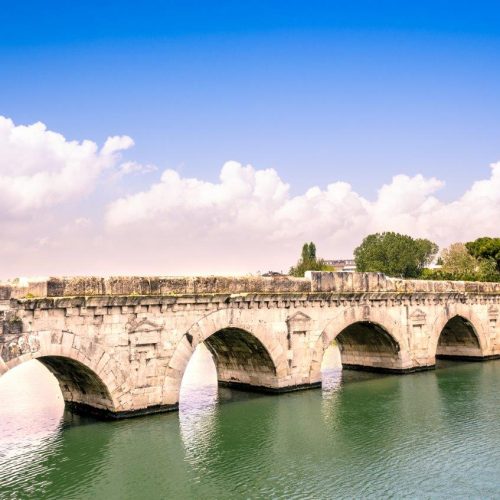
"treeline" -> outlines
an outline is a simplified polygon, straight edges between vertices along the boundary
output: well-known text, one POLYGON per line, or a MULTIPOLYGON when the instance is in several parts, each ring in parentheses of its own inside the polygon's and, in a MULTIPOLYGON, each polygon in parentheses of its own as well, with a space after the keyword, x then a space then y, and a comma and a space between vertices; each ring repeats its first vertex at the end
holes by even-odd
MULTIPOLYGON (((439 254, 439 246, 427 239, 415 239, 410 236, 393 232, 384 232, 368 235, 354 251, 356 270, 360 272, 380 272, 392 277, 441 280, 488 281, 500 281, 500 237, 482 237, 466 243, 455 243, 444 249, 439 254), (435 262, 436 266, 430 266, 435 262)), ((301 256, 296 265, 290 269, 289 274, 295 276, 303 276, 306 270, 334 270, 322 259, 317 257, 315 244, 311 242, 303 245, 301 256)))
POLYGON ((426 279, 449 280, 478 281, 500 281, 500 238, 482 237, 470 242, 465 243, 455 243, 446 248, 442 251, 438 261, 441 265, 441 268, 423 270, 422 277, 426 279))

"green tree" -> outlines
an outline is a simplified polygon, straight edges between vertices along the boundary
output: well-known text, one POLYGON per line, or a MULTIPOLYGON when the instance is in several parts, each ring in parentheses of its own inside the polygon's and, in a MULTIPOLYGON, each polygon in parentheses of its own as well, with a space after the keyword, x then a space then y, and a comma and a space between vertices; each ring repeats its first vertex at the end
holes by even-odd
POLYGON ((315 243, 311 242, 309 243, 305 243, 302 248, 301 257, 304 262, 311 261, 309 262, 314 262, 316 259, 316 248, 315 243))
POLYGON ((465 245, 470 254, 480 260, 484 261, 493 260, 497 271, 500 272, 500 238, 482 237, 467 243, 465 245))
POLYGON ((477 281, 487 281, 496 282, 500 281, 500 273, 498 270, 497 265, 494 259, 488 258, 490 259, 479 259, 479 264, 477 276, 477 281))
POLYGON ((298 261, 296 265, 291 267, 288 274, 297 277, 303 277, 306 271, 321 271, 332 270, 329 266, 326 265, 323 259, 318 259, 316 255, 316 248, 315 243, 311 242, 309 243, 305 243, 302 248, 301 257, 298 261))
POLYGON ((384 232, 372 234, 364 238, 363 242, 355 249, 354 253, 357 270, 361 272, 381 272, 389 276, 409 278, 415 278, 420 276, 422 269, 432 261, 438 250, 438 245, 426 239, 415 239, 409 236, 393 232, 384 232))
POLYGON ((424 279, 447 280, 480 281, 500 281, 500 272, 497 271, 497 265, 495 259, 489 256, 483 257, 477 257, 468 251, 467 244, 459 243, 454 243, 442 251, 441 257, 443 266, 439 269, 425 269, 422 275, 424 279))
POLYGON ((479 262, 477 258, 470 254, 464 243, 453 243, 447 248, 443 250, 441 255, 442 261, 442 265, 441 272, 453 279, 462 280, 474 279, 479 270, 479 262))

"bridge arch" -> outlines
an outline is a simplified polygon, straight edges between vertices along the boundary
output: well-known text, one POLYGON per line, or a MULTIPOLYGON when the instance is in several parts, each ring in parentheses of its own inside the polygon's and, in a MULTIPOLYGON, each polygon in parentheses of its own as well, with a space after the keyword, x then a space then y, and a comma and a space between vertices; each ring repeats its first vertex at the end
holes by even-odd
POLYGON ((287 362, 286 353, 276 335, 260 322, 242 317, 235 319, 231 309, 217 311, 204 317, 192 325, 178 343, 167 368, 163 396, 164 404, 178 404, 180 387, 185 370, 197 346, 203 342, 212 354, 217 371, 219 383, 245 389, 279 391, 281 381, 287 372, 287 362))
POLYGON ((487 354, 488 346, 487 336, 483 328, 481 320, 471 311, 467 308, 460 305, 453 307, 447 308, 445 312, 438 316, 433 326, 429 349, 430 356, 436 358, 460 358, 481 359, 487 354))
POLYGON ((2 351, 2 362, 0 368, 0 376, 4 373, 13 369, 19 365, 36 359, 47 368, 56 378, 59 384, 66 406, 74 411, 95 414, 103 417, 112 416, 119 408, 116 374, 120 373, 107 353, 101 348, 91 346, 86 355, 82 350, 68 345, 68 336, 75 337, 73 333, 57 331, 55 332, 35 332, 23 335, 9 343, 2 351))
POLYGON ((366 309, 350 310, 348 314, 339 313, 336 317, 329 321, 318 338, 313 352, 310 371, 311 383, 319 383, 321 379, 321 364, 325 352, 335 340, 339 348, 343 367, 373 371, 404 372, 409 364, 409 356, 406 344, 402 337, 398 323, 387 315, 374 310, 368 314, 366 309))

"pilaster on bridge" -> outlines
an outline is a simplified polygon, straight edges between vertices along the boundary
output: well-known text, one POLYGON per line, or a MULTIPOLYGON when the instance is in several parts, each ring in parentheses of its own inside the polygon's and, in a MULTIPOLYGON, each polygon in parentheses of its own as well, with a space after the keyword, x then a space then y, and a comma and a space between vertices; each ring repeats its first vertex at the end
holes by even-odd
POLYGON ((340 350, 342 363, 345 368, 405 373, 434 368, 437 356, 481 360, 500 357, 500 283, 454 282, 391 279, 376 273, 336 273, 308 272, 305 278, 279 277, 97 277, 53 278, 31 282, 16 281, 0 284, 0 375, 26 361, 38 359, 58 378, 66 404, 77 411, 91 412, 103 417, 116 418, 177 409, 182 378, 193 352, 199 344, 204 343, 213 355, 220 383, 242 389, 281 392, 321 386, 321 364, 325 350, 335 342, 340 350))

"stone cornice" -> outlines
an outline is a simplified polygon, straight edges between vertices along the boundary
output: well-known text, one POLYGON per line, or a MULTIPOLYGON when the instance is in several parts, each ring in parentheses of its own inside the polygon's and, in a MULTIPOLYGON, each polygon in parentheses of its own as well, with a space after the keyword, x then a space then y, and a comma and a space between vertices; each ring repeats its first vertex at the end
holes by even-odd
POLYGON ((134 295, 114 295, 11 299, 10 304, 11 308, 27 310, 44 309, 97 308, 153 306, 185 308, 195 305, 200 305, 220 307, 234 307, 243 306, 264 307, 317 306, 331 306, 351 304, 355 305, 380 302, 384 302, 386 306, 406 304, 425 304, 429 305, 448 303, 489 303, 496 304, 500 303, 500 293, 465 293, 453 292, 431 293, 418 292, 412 293, 378 292, 369 293, 363 292, 338 293, 334 292, 313 292, 309 293, 256 293, 234 294, 146 295, 142 296, 134 295))

